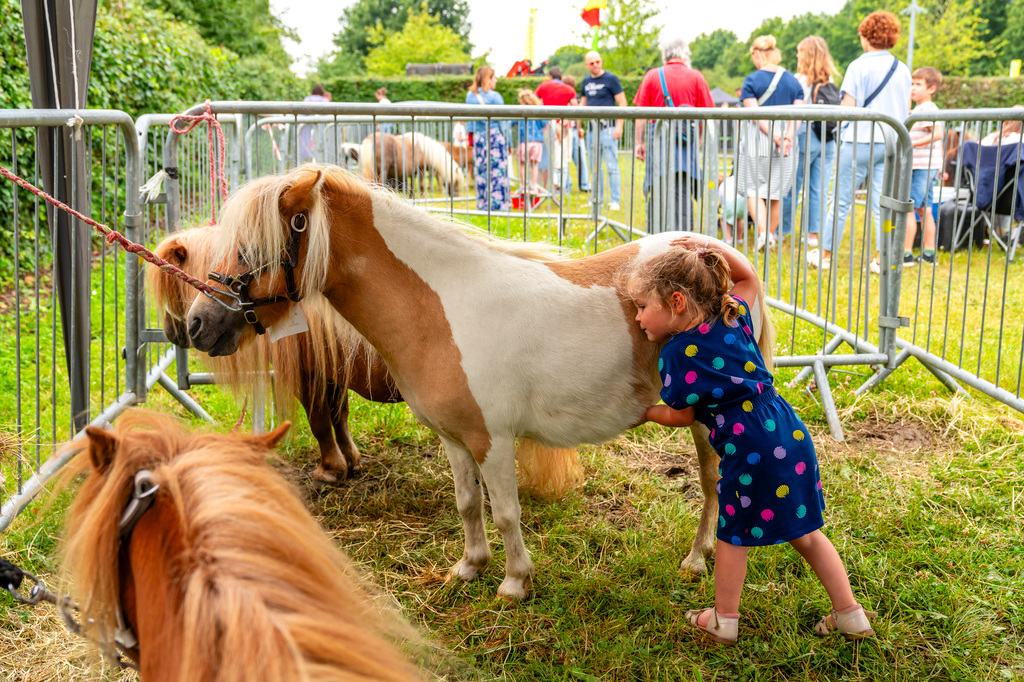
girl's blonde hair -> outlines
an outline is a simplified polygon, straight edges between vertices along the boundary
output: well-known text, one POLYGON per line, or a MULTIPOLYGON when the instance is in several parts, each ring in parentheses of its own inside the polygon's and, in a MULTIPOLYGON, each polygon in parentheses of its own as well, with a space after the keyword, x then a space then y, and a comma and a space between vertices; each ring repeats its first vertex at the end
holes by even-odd
POLYGON ((494 68, 487 66, 481 66, 477 71, 475 76, 473 85, 469 88, 472 92, 477 93, 482 89, 486 92, 486 86, 494 72, 494 68))
POLYGON ((776 38, 772 35, 762 35, 755 38, 751 46, 750 53, 752 57, 755 53, 760 54, 763 63, 779 64, 781 60, 781 53, 776 47, 776 38))
POLYGON ((739 303, 729 293, 731 286, 731 270, 723 255, 718 251, 706 248, 691 250, 682 247, 671 249, 650 259, 637 263, 627 275, 627 289, 631 296, 649 296, 664 307, 669 307, 672 294, 678 292, 682 294, 694 313, 699 311, 704 319, 721 317, 729 324, 739 316, 739 303))
POLYGON ((541 103, 540 99, 534 94, 534 92, 528 89, 518 89, 518 100, 520 105, 540 105, 541 103))
POLYGON ((798 61, 797 72, 804 75, 810 84, 828 82, 833 75, 837 76, 838 72, 825 40, 818 36, 808 36, 798 44, 797 53, 798 61))

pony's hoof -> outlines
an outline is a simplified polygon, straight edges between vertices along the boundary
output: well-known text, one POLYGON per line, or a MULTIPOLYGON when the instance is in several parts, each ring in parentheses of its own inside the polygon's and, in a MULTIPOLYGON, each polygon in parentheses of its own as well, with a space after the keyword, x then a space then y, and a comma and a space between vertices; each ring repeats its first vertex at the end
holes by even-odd
POLYGON ((699 554, 695 557, 689 556, 681 562, 680 571, 683 577, 689 580, 698 580, 707 573, 707 567, 706 562, 703 556, 699 554))
POLYGON ((498 597, 510 600, 518 601, 522 601, 526 599, 528 592, 526 585, 526 581, 520 578, 506 577, 499 588, 497 592, 498 597))
POLYGON ((463 558, 455 565, 450 569, 446 577, 446 582, 457 579, 468 582, 473 580, 478 577, 483 565, 475 565, 469 562, 467 559, 463 558))
POLYGON ((336 485, 345 480, 345 472, 341 472, 331 471, 324 468, 322 464, 313 471, 312 476, 313 480, 321 484, 336 485))

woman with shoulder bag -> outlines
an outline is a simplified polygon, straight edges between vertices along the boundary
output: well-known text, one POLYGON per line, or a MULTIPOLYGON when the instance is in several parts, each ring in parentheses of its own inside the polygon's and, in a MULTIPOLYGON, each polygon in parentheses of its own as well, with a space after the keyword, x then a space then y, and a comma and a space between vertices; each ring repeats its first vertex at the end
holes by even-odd
MULTIPOLYGON (((783 234, 792 233, 795 216, 795 206, 800 197, 806 174, 808 185, 802 204, 801 224, 809 247, 814 248, 818 246, 818 235, 822 221, 823 195, 828 192, 832 182, 838 123, 816 122, 800 122, 796 137, 799 153, 793 192, 787 194, 782 210, 783 234)), ((825 40, 817 36, 809 36, 802 40, 797 46, 797 79, 803 88, 805 104, 839 104, 841 96, 833 81, 833 75, 838 73, 825 40)))
MULTIPOLYGON (((775 233, 778 228, 780 201, 791 190, 796 171, 797 153, 793 144, 795 133, 795 121, 751 121, 747 138, 747 158, 741 160, 738 178, 739 191, 747 198, 748 208, 756 223, 758 231, 757 244, 758 249, 775 243, 775 233)), ((781 54, 772 35, 763 35, 755 38, 750 51, 752 60, 757 70, 744 79, 740 97, 745 107, 761 107, 803 103, 803 89, 795 77, 780 66, 781 54)))
MULTIPOLYGON (((810 250, 806 256, 809 267, 830 269, 833 251, 841 245, 844 226, 851 212, 855 189, 871 174, 871 185, 868 190, 875 231, 876 254, 870 265, 871 273, 880 273, 878 249, 882 238, 880 214, 880 201, 885 155, 882 126, 871 121, 849 122, 842 129, 835 191, 827 209, 820 249, 810 250)), ((864 53, 850 64, 844 76, 842 106, 861 107, 888 115, 902 122, 909 115, 911 76, 908 67, 889 52, 899 39, 901 26, 898 18, 889 11, 877 11, 868 15, 857 28, 864 53)))

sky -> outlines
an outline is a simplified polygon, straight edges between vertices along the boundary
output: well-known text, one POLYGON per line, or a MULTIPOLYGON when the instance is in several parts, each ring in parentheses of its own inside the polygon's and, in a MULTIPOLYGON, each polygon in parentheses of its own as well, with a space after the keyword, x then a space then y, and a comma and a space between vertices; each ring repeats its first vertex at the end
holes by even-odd
MULTIPOLYGON (((501 75, 517 60, 524 57, 530 6, 537 7, 535 31, 535 53, 538 61, 545 59, 561 46, 568 44, 589 45, 578 37, 587 27, 579 15, 586 0, 551 0, 525 3, 519 7, 497 0, 468 0, 470 8, 471 38, 476 56, 491 48, 490 62, 501 75)), ((653 4, 661 10, 657 22, 667 31, 690 41, 699 35, 721 28, 731 30, 743 41, 766 18, 778 16, 786 20, 808 12, 835 14, 845 5, 846 0, 723 0, 715 2, 685 2, 681 0, 655 0, 653 4)), ((321 0, 271 0, 272 11, 297 32, 302 42, 286 41, 286 49, 300 62, 293 68, 303 76, 314 58, 333 50, 332 38, 341 29, 338 20, 344 9, 355 1, 325 2, 321 0)))

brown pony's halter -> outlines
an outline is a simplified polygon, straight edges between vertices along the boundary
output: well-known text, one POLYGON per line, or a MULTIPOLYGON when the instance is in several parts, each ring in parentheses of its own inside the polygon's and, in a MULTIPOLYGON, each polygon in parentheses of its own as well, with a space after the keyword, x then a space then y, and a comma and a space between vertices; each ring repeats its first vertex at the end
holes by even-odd
MULTIPOLYGON (((70 632, 83 637, 88 637, 83 633, 81 624, 73 614, 79 607, 71 602, 70 596, 60 596, 48 590, 42 580, 30 573, 11 564, 10 567, 16 575, 16 582, 3 587, 15 598, 23 604, 33 605, 46 601, 55 605, 70 632), (22 595, 18 590, 22 577, 30 579, 34 583, 27 597, 22 595)), ((141 470, 135 473, 132 495, 123 511, 119 524, 119 555, 127 545, 134 527, 154 502, 156 493, 160 487, 149 470, 141 470)), ((117 628, 114 638, 115 643, 122 652, 137 651, 138 641, 134 632, 127 624, 119 602, 116 609, 117 628)), ((139 669, 118 652, 113 661, 121 668, 139 669)))
POLYGON ((287 300, 298 303, 302 298, 295 281, 294 271, 297 266, 302 233, 308 228, 308 218, 305 213, 298 213, 291 218, 289 236, 284 255, 276 260, 262 264, 238 275, 226 275, 213 271, 208 274, 209 279, 228 286, 228 290, 214 289, 217 294, 238 302, 236 307, 211 294, 206 295, 230 311, 242 312, 246 322, 252 325, 257 334, 263 335, 266 330, 259 320, 255 308, 274 304, 287 300), (284 268, 287 294, 251 299, 249 287, 254 279, 270 267, 280 267, 284 268))

